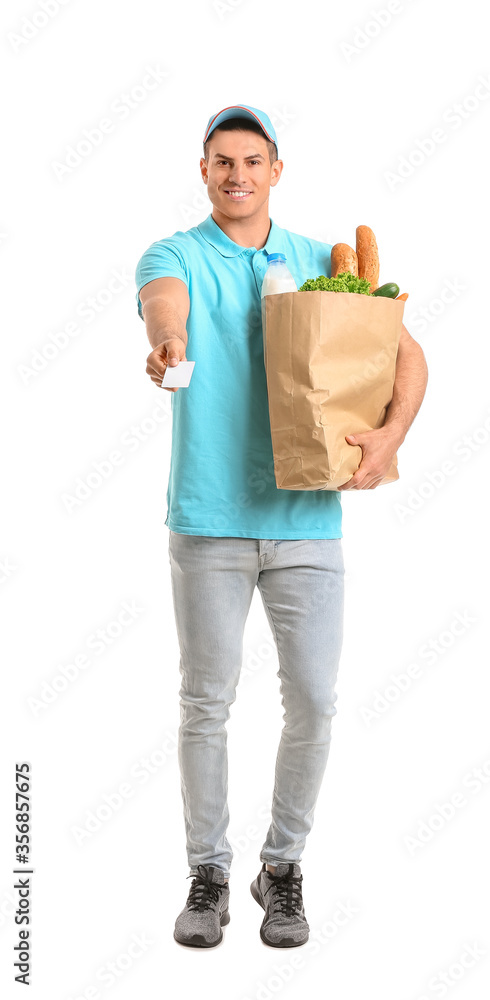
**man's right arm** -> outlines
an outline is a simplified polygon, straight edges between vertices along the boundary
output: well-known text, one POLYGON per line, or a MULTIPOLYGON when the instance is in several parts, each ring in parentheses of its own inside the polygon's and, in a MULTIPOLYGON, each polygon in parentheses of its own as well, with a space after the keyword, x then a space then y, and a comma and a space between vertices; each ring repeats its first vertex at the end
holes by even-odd
MULTIPOLYGON (((147 360, 147 372, 154 383, 160 386, 167 365, 174 366, 180 361, 185 359, 187 340, 186 322, 189 314, 190 302, 187 286, 181 279, 172 277, 161 277, 151 281, 142 287, 139 293, 148 339, 153 349, 147 360)), ((167 391, 176 391, 176 386, 167 391)))

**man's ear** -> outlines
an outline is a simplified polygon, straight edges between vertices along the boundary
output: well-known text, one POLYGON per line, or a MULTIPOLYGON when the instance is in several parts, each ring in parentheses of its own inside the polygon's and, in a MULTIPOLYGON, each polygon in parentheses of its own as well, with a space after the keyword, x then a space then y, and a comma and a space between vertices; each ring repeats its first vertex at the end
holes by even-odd
POLYGON ((272 165, 271 172, 271 186, 275 186, 278 182, 282 173, 283 165, 283 160, 278 160, 272 165))
POLYGON ((208 181, 207 172, 207 164, 205 159, 201 157, 200 163, 200 167, 203 180, 206 185, 208 181))

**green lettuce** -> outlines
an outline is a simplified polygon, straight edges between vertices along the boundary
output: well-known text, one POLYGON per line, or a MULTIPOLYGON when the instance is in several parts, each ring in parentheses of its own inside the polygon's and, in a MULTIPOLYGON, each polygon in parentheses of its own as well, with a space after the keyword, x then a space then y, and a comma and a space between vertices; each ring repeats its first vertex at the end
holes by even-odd
POLYGON ((370 289, 370 284, 367 279, 357 277, 348 272, 344 272, 333 278, 329 278, 322 274, 315 279, 307 279, 298 291, 321 290, 337 292, 346 292, 364 294, 371 294, 370 289))

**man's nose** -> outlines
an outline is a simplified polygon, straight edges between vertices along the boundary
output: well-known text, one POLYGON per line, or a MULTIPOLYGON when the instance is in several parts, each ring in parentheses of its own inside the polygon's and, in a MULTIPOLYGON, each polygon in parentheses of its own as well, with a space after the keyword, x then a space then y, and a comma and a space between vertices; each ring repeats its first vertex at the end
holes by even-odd
POLYGON ((243 168, 239 166, 236 166, 230 170, 229 179, 232 183, 238 186, 242 186, 245 180, 244 172, 243 168))

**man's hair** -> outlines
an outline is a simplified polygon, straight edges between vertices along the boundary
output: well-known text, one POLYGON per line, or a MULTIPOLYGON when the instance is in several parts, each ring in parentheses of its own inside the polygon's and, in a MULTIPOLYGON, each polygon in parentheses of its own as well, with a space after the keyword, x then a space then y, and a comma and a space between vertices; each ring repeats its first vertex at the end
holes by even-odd
POLYGON ((272 165, 278 158, 278 151, 275 143, 267 139, 261 127, 254 121, 236 117, 228 119, 216 127, 209 135, 207 141, 203 144, 204 154, 204 158, 207 162, 209 158, 209 143, 215 131, 219 130, 224 131, 253 131, 260 135, 266 142, 269 154, 270 164, 272 165))

